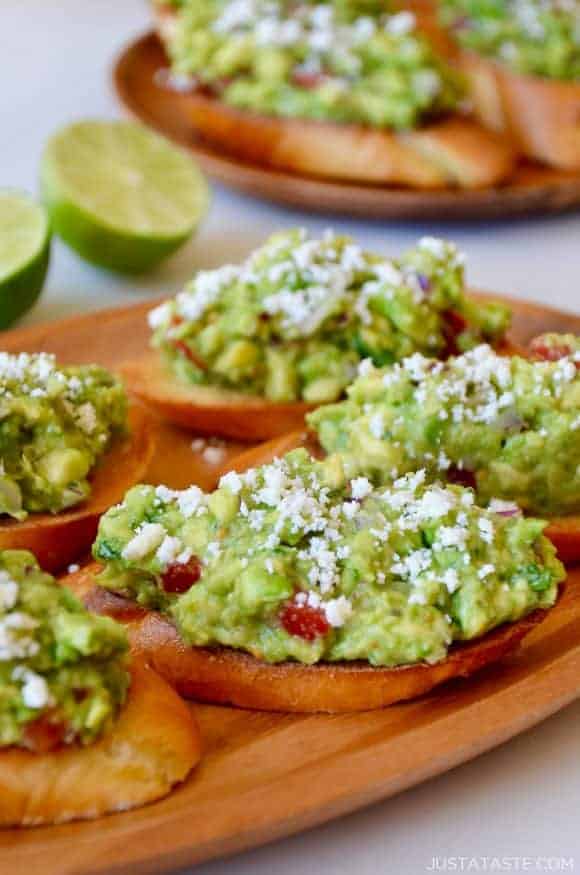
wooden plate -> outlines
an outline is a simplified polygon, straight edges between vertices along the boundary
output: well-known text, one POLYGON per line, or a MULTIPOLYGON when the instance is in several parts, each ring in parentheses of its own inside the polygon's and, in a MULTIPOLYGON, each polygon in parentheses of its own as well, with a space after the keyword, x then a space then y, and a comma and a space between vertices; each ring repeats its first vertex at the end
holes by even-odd
POLYGON ((132 116, 188 149, 208 174, 220 182, 251 195, 293 207, 319 212, 378 219, 488 219, 547 212, 558 212, 580 206, 580 174, 566 173, 531 164, 522 164, 513 180, 504 186, 480 191, 458 191, 421 192, 392 187, 377 187, 320 180, 243 162, 201 141, 180 111, 180 96, 159 85, 157 73, 166 67, 167 61, 157 36, 151 31, 127 46, 117 59, 113 73, 114 87, 122 105, 132 116))
MULTIPOLYGON (((0 831, 0 872, 33 875, 88 875, 119 873, 158 873, 261 844, 323 822, 410 787, 470 759, 539 722, 580 695, 580 570, 572 572, 559 604, 514 657, 466 681, 456 681, 419 700, 380 711, 340 716, 306 716, 262 713, 209 706, 195 707, 202 727, 205 757, 191 779, 167 799, 132 813, 111 816, 98 821, 57 827, 0 831)), ((95 361, 113 368, 124 358, 134 358, 144 350, 148 334, 145 315, 152 303, 107 311, 1 335, 1 349, 54 352, 63 363, 95 361)), ((190 450, 191 437, 167 427, 163 445, 150 472, 150 479, 183 486, 189 478, 207 486, 216 471, 190 450)), ((511 301, 515 311, 514 335, 520 342, 543 330, 580 331, 580 318, 535 306, 511 301)))

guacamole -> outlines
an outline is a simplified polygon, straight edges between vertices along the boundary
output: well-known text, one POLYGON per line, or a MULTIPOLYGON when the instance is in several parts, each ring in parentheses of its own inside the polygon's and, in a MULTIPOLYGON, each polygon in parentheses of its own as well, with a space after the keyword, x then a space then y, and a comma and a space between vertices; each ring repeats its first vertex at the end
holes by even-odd
POLYGON ((444 0, 441 4, 441 15, 443 23, 450 28, 463 47, 493 58, 507 65, 518 72, 557 80, 580 81, 580 5, 577 0, 444 0))
POLYGON ((463 84, 458 74, 437 55, 428 42, 416 29, 414 15, 408 11, 388 13, 382 0, 337 0, 297 3, 292 0, 194 0, 176 8, 178 18, 174 34, 168 41, 173 84, 180 89, 193 87, 220 98, 229 105, 265 115, 367 125, 375 128, 410 129, 429 119, 456 109, 463 96, 463 84))
POLYGON ((0 356, 0 513, 22 521, 30 512, 58 512, 82 502, 90 493, 89 475, 99 459, 108 449, 113 438, 124 433, 127 426, 127 401, 122 385, 105 370, 97 366, 57 367, 54 357, 45 353, 12 355, 1 351, 0 356))
POLYGON ((110 727, 125 699, 130 679, 126 666, 127 638, 124 628, 110 619, 89 614, 77 599, 49 575, 40 570, 33 555, 24 551, 0 551, 0 747, 18 746, 42 752, 64 744, 89 744, 110 727))
POLYGON ((542 536, 543 521, 501 515, 476 507, 472 492, 459 486, 428 485, 423 471, 398 479, 389 489, 374 489, 365 476, 347 480, 339 455, 319 462, 300 449, 273 463, 241 474, 227 473, 214 493, 207 495, 195 487, 177 493, 164 487, 140 486, 130 490, 123 503, 103 516, 93 554, 107 565, 100 579, 101 585, 166 612, 174 620, 186 644, 197 646, 226 646, 246 651, 265 662, 367 660, 373 665, 390 666, 443 660, 452 642, 473 639, 502 623, 516 620, 536 608, 553 605, 563 572, 552 545, 542 536))
POLYGON ((503 336, 509 322, 509 310, 498 305, 473 304, 465 295, 463 258, 452 243, 424 237, 416 247, 395 260, 363 250, 349 238, 328 232, 320 239, 313 239, 302 230, 276 233, 241 265, 226 265, 216 270, 199 272, 185 290, 150 313, 154 347, 158 348, 170 370, 181 383, 213 386, 262 397, 278 403, 299 400, 317 404, 338 400, 351 381, 361 360, 369 357, 378 365, 390 364, 415 351, 442 357, 452 350, 468 348, 484 340, 496 341, 503 336))
POLYGON ((316 411, 308 418, 327 453, 341 452, 349 476, 364 475, 383 485, 407 472, 425 468, 430 479, 458 480, 472 484, 484 504, 495 499, 517 503, 522 509, 542 515, 572 514, 580 510, 580 344, 578 337, 550 335, 536 342, 536 362, 519 357, 501 358, 486 344, 443 363, 416 354, 389 368, 375 369, 369 361, 361 366, 361 375, 348 390, 348 400, 316 411))

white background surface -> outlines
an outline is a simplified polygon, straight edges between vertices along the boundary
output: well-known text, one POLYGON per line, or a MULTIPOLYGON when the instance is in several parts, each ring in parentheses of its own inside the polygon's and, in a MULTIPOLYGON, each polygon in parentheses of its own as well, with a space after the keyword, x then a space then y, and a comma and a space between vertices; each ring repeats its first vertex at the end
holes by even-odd
MULTIPOLYGON (((504 863, 503 871, 557 871, 558 860, 536 861, 534 857, 575 858, 574 872, 580 872, 580 703, 575 704, 535 729, 499 749, 399 797, 319 829, 236 858, 204 865, 196 870, 201 875, 293 875, 402 873, 412 875, 426 871, 434 857, 461 857, 477 859, 455 862, 455 871, 484 871, 484 856, 490 872, 496 857, 519 857, 504 863)), ((148 26, 148 9, 142 0, 0 0, 0 186, 21 187, 35 192, 39 155, 49 134, 65 122, 82 117, 106 117, 118 114, 109 85, 109 63, 123 43, 148 26)), ((580 311, 580 214, 561 217, 490 225, 438 226, 370 224, 336 219, 331 223, 376 249, 394 253, 423 233, 446 234, 456 240, 468 255, 469 278, 473 285, 532 299, 575 312, 580 311)), ((274 229, 299 224, 318 230, 329 225, 331 220, 287 211, 215 189, 211 212, 195 242, 150 277, 137 280, 118 279, 84 264, 56 242, 47 289, 41 301, 27 319, 30 324, 74 313, 176 291, 195 269, 239 259, 274 229)), ((202 813, 192 813, 192 830, 202 813)))

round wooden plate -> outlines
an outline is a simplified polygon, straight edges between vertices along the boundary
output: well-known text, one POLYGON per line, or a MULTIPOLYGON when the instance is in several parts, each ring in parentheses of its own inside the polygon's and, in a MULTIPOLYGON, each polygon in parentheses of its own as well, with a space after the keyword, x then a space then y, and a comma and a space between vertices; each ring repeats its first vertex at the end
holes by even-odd
POLYGON ((392 187, 377 187, 329 181, 293 174, 243 162, 201 141, 180 110, 181 96, 160 85, 158 73, 167 66, 167 60, 156 34, 151 31, 129 45, 119 55, 113 70, 113 84, 120 102, 132 116, 188 149, 210 176, 223 183, 251 195, 293 207, 324 213, 339 213, 347 216, 380 219, 456 220, 501 218, 547 212, 558 212, 580 206, 580 174, 567 173, 529 164, 522 164, 514 178, 505 186, 479 191, 448 191, 422 192, 392 187))
MULTIPOLYGON (((339 716, 277 714, 201 705, 195 708, 202 729, 204 756, 194 775, 168 798, 140 810, 87 822, 44 828, 0 831, 0 872, 33 875, 98 875, 158 873, 180 868, 289 835, 392 795, 468 760, 536 724, 580 695, 580 570, 571 573, 560 602, 514 656, 466 681, 457 681, 415 701, 377 711, 339 716)), ((145 314, 154 302, 86 315, 47 325, 1 334, 1 349, 52 352, 64 363, 95 361, 114 369, 124 358, 135 358, 145 351, 148 335, 145 314)), ((217 470, 191 451, 191 436, 169 427, 147 478, 152 482, 166 481, 181 487, 190 479, 208 487, 217 470)), ((534 305, 510 301, 515 311, 514 336, 521 343, 543 330, 580 331, 580 318, 534 305)), ((240 451, 233 445, 226 452, 240 451)))

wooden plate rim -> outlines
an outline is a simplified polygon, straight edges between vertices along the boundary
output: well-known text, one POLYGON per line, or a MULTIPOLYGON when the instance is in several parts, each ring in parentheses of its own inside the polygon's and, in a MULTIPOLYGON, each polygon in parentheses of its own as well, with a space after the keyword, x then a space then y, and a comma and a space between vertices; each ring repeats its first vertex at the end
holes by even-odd
MULTIPOLYGON (((210 176, 227 185, 254 196, 296 208, 305 208, 324 213, 334 213, 374 219, 397 219, 414 220, 437 219, 443 221, 497 219, 548 212, 560 212, 580 207, 580 175, 538 168, 539 179, 535 182, 512 184, 476 191, 447 191, 425 192, 323 180, 243 162, 208 144, 196 139, 192 128, 185 132, 186 120, 179 120, 178 127, 184 129, 181 135, 160 120, 158 115, 140 101, 131 84, 138 64, 149 55, 163 52, 156 33, 148 31, 125 46, 114 61, 112 72, 113 88, 121 105, 132 117, 172 139, 191 153, 210 176)), ((180 100, 167 91, 166 98, 176 103, 180 100)), ((175 120, 180 113, 176 106, 175 120)))

